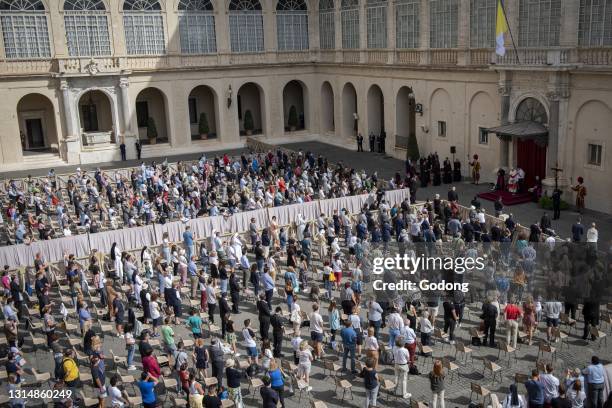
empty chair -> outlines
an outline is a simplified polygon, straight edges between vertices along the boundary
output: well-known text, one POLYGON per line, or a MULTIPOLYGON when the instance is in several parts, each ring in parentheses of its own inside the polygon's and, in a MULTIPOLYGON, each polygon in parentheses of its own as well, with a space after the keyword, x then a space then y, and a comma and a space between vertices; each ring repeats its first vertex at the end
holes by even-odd
POLYGON ((352 389, 352 385, 348 380, 335 377, 335 384, 336 388, 335 389, 337 394, 339 387, 342 391, 342 401, 344 400, 346 392, 350 392, 351 400, 353 399, 352 389))
POLYGON ((262 380, 258 378, 254 377, 249 377, 249 385, 247 393, 247 395, 251 393, 252 390, 252 398, 255 399, 257 391, 264 385, 262 380))
POLYGON ((442 360, 442 364, 443 366, 447 371, 450 375, 450 379, 452 383, 453 377, 455 375, 457 375, 457 370, 458 372, 459 367, 458 365, 452 362, 447 358, 443 358, 442 360))
POLYGON ((470 400, 472 400, 472 397, 475 393, 477 397, 479 400, 481 396, 483 400, 483 406, 487 407, 486 402, 486 398, 490 395, 490 391, 486 388, 478 384, 472 382, 471 385, 470 400))
POLYGON ((499 374, 499 379, 500 383, 502 379, 501 373, 502 367, 492 362, 486 358, 484 358, 483 361, 483 375, 485 375, 487 370, 491 372, 492 376, 493 383, 495 383, 495 379, 498 374, 499 374))
POLYGON ((461 361, 467 363, 468 361, 468 357, 471 361, 472 364, 473 362, 473 352, 472 348, 465 346, 464 342, 458 341, 457 341, 455 345, 455 359, 458 359, 458 354, 461 353, 462 357, 461 361))
POLYGON ((498 359, 499 359, 502 352, 504 352, 508 360, 508 365, 511 365, 511 357, 514 356, 515 361, 517 360, 516 349, 505 342, 500 340, 498 343, 498 359))
POLYGON ((607 347, 607 337, 606 333, 599 331, 599 329, 595 326, 591 326, 590 331, 591 336, 594 340, 598 342, 598 347, 601 347, 602 339, 607 347))
POLYGON ((539 360, 540 356, 544 357, 546 353, 549 353, 553 362, 556 358, 556 348, 544 343, 544 342, 539 343, 538 355, 537 357, 539 360))

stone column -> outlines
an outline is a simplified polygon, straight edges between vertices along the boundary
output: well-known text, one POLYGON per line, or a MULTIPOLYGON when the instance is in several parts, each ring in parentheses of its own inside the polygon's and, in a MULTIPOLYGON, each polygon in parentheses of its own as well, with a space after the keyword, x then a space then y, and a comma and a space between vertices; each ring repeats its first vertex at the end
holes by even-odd
POLYGON ((62 92, 62 101, 66 135, 64 136, 63 140, 60 140, 60 150, 63 157, 68 163, 79 163, 79 153, 80 145, 78 132, 75 132, 75 126, 76 118, 72 108, 72 94, 67 80, 63 78, 60 82, 60 88, 62 92))
POLYGON ((470 0, 459 0, 458 13, 458 23, 457 44, 457 48, 460 50, 458 56, 458 65, 466 65, 470 63, 469 58, 469 48, 470 26, 470 0))
POLYGON ((130 114, 130 107, 128 90, 129 86, 129 79, 126 77, 121 77, 119 81, 121 104, 122 127, 122 131, 123 135, 131 133, 130 128, 131 115, 130 114))
MULTIPOLYGON (((511 96, 511 71, 500 71, 500 78, 498 84, 498 92, 501 98, 500 120, 502 125, 505 125, 509 123, 510 96, 511 96)), ((500 144, 500 165, 508 167, 510 165, 509 154, 509 147, 510 141, 502 140, 500 144)))
POLYGON ((429 0, 421 0, 420 4, 419 13, 419 38, 421 55, 420 60, 420 64, 426 65, 429 64, 430 60, 428 52, 430 45, 430 15, 429 0))
POLYGON ((394 56, 394 51, 396 47, 396 28, 395 9, 393 0, 387 0, 387 12, 386 16, 387 20, 387 46, 388 54, 387 63, 393 64, 395 59, 394 56))

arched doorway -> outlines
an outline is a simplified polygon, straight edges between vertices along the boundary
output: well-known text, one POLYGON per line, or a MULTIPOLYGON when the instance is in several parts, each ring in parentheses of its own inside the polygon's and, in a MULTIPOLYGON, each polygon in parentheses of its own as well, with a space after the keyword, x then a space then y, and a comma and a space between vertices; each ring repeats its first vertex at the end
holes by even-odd
POLYGON ((396 99, 396 125, 395 146, 406 149, 408 145, 408 141, 412 132, 416 135, 415 130, 415 124, 414 95, 411 88, 403 85, 398 92, 396 99))
POLYGON ((321 129, 323 133, 335 131, 334 113, 334 96, 332 87, 330 83, 326 81, 323 84, 321 90, 321 129))
POLYGON ((208 86, 201 85, 194 88, 190 93, 188 99, 189 120, 190 124, 191 140, 218 138, 217 129, 218 106, 216 92, 208 86))
MULTIPOLYGON (((516 166, 524 170, 525 174, 524 188, 532 187, 535 183, 536 176, 543 180, 546 174, 546 164, 547 138, 525 138, 515 137, 516 166)), ((515 123, 528 122, 535 122, 547 128, 548 122, 548 116, 545 108, 540 101, 532 97, 528 97, 521 101, 517 107, 515 115, 515 123)))
POLYGON ((53 104, 50 99, 40 94, 34 93, 23 96, 19 101, 17 105, 17 113, 21 145, 24 155, 29 155, 37 153, 59 153, 57 131, 53 104))
POLYGON ((357 93, 354 86, 349 82, 344 87, 342 93, 342 135, 346 137, 352 138, 356 136, 358 127, 357 93))
POLYGON ((94 145, 108 143, 113 143, 116 141, 114 132, 112 108, 110 99, 105 93, 99 90, 91 90, 86 92, 80 97, 78 105, 79 121, 83 143, 87 145, 94 145))
POLYGON ((385 131, 384 126, 384 97, 381 88, 377 85, 372 85, 368 91, 367 98, 368 124, 368 134, 380 135, 385 131))
POLYGON ((262 107, 264 106, 264 96, 263 91, 260 86, 252 82, 248 82, 240 87, 237 94, 237 109, 239 123, 240 135, 262 134, 265 127, 262 107))
POLYGON ((304 90, 305 86, 301 81, 293 80, 286 84, 283 90, 283 101, 284 123, 284 130, 289 131, 304 130, 306 126, 305 121, 306 121, 305 116, 304 90))
POLYGON ((143 89, 137 96, 136 101, 136 115, 138 131, 138 136, 141 144, 146 144, 169 143, 169 136, 167 128, 167 120, 165 96, 159 89, 152 87, 143 89))

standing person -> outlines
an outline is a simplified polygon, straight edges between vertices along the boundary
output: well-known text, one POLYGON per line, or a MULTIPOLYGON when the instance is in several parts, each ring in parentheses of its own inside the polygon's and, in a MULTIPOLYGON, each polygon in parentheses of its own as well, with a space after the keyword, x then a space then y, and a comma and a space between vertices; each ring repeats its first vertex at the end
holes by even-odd
POLYGON ((137 140, 136 138, 135 145, 137 156, 137 160, 141 160, 141 153, 142 147, 140 142, 138 138, 137 140))
POLYGON ((328 309, 328 314, 329 324, 331 336, 331 340, 330 342, 332 349, 336 350, 336 334, 340 328, 340 314, 336 304, 336 300, 331 300, 328 309))
POLYGON ((230 272, 229 281, 230 295, 232 302, 232 313, 237 314, 240 312, 238 307, 240 300, 240 292, 241 288, 234 268, 232 268, 230 272))
POLYGON ((343 357, 342 370, 345 371, 347 370, 346 363, 350 355, 351 372, 355 374, 356 373, 355 366, 355 356, 356 350, 357 334, 355 330, 353 329, 351 321, 347 319, 344 323, 344 327, 342 329, 340 334, 343 342, 344 349, 343 353, 343 357))
POLYGON ((363 152, 363 139, 364 139, 362 134, 360 133, 358 133, 357 138, 357 146, 358 144, 357 152, 363 152))
POLYGON ((263 385, 260 389, 260 394, 262 398, 262 408, 277 408, 279 400, 279 396, 277 392, 271 388, 271 382, 270 377, 264 376, 262 380, 263 385))
POLYGON ((285 408, 284 397, 284 373, 276 361, 276 359, 272 359, 270 362, 270 368, 268 372, 268 376, 270 377, 271 385, 272 389, 277 392, 281 406, 281 408, 285 408))
POLYGON ((555 189, 552 194, 553 216, 553 220, 557 220, 560 219, 561 196, 562 192, 562 191, 558 189, 555 189))
POLYGON ((509 301, 504 310, 504 315, 506 322, 506 340, 507 344, 516 349, 517 347, 517 342, 519 325, 518 321, 522 316, 522 312, 520 308, 515 304, 514 296, 511 296, 509 301))
POLYGON ((454 335, 455 329, 459 318, 454 307, 452 295, 449 295, 443 303, 444 319, 444 333, 448 333, 448 342, 451 344, 455 344, 454 335))
POLYGON ((592 356, 590 365, 581 372, 587 377, 587 382, 588 398, 591 408, 603 408, 604 392, 605 370, 598 357, 596 356, 592 356))
POLYGON ((319 306, 316 302, 312 307, 312 312, 309 317, 310 322, 311 334, 311 339, 314 344, 314 358, 315 360, 321 357, 322 353, 322 349, 321 345, 323 340, 323 319, 319 312, 319 306))
POLYGON ((444 369, 440 360, 436 360, 433 365, 432 371, 429 374, 430 388, 432 392, 432 408, 438 408, 438 401, 441 408, 445 408, 445 402, 444 398, 445 390, 445 376, 444 369))
POLYGON ((367 314, 369 322, 369 326, 373 327, 374 331, 374 336, 378 338, 380 330, 382 323, 382 318, 383 310, 379 303, 377 303, 374 297, 368 302, 368 309, 367 314))
POLYGON ((374 152, 375 148, 375 136, 373 132, 370 132, 369 137, 369 150, 370 152, 374 152))
POLYGON ((558 391, 560 382, 558 378, 553 374, 554 369, 551 363, 547 363, 545 366, 545 372, 540 374, 540 381, 544 389, 544 399, 546 406, 550 405, 551 400, 558 397, 559 393, 558 391))
MULTIPOLYGON (((584 318, 583 340, 587 340, 589 336, 590 331, 592 327, 596 327, 599 325, 600 313, 600 301, 594 300, 589 299, 584 301, 582 313, 584 318)), ((590 339, 595 340, 595 338, 592 334, 590 339)))
POLYGON ((224 353, 221 342, 217 337, 212 337, 211 344, 208 349, 208 354, 210 358, 212 377, 215 377, 217 380, 217 389, 221 389, 223 377, 224 369, 224 353))
MULTIPOLYGON (((469 165, 472 167, 472 184, 476 184, 477 185, 479 184, 480 176, 480 172, 481 166, 479 161, 479 157, 476 153, 473 156, 473 161, 469 162, 468 160, 469 165)), ((469 156, 468 154, 468 158, 469 160, 469 156)), ((444 405, 441 406, 444 407, 444 405)))
POLYGON ((243 341, 244 339, 244 345, 247 351, 247 355, 249 358, 251 364, 258 364, 258 354, 257 345, 255 339, 255 334, 250 327, 251 322, 249 318, 244 321, 244 327, 242 331, 243 341))
POLYGON ((571 402, 571 408, 583 408, 586 399, 586 395, 583 389, 582 384, 580 380, 576 380, 572 386, 568 391, 568 398, 571 402))
POLYGON ((493 299, 489 296, 486 301, 482 307, 482 316, 484 323, 484 334, 483 345, 487 345, 487 338, 489 342, 489 346, 493 348, 496 347, 495 340, 495 333, 498 314, 498 309, 493 303, 493 299))
POLYGON ((299 361, 296 376, 305 382, 308 386, 307 391, 311 391, 313 387, 309 386, 310 374, 312 365, 313 357, 310 347, 307 340, 303 340, 299 345, 299 348, 297 352, 297 356, 299 361))
MULTIPOLYGON (((518 388, 516 383, 509 385, 509 391, 510 391, 504 400, 502 404, 502 408, 527 408, 526 402, 523 396, 518 393, 518 388)), ((567 408, 560 406, 556 407, 553 402, 553 408, 567 408)))
POLYGON ((585 232, 584 226, 581 223, 581 217, 579 216, 576 221, 576 223, 572 225, 571 231, 572 235, 572 241, 575 242, 580 242, 585 232))
POLYGON ((585 198, 587 194, 587 188, 583 185, 584 181, 583 177, 578 177, 577 180, 578 184, 575 186, 571 186, 571 189, 576 192, 576 199, 575 204, 578 211, 581 215, 584 210, 585 206, 585 198))
POLYGON ((377 361, 373 357, 368 357, 365 361, 365 366, 362 370, 361 375, 364 379, 364 384, 366 393, 365 408, 369 408, 376 407, 377 403, 377 399, 379 388, 379 377, 376 368, 377 361))
POLYGON ((390 314, 386 318, 386 324, 389 328, 389 347, 393 348, 395 344, 395 340, 397 336, 399 336, 404 326, 404 322, 397 309, 393 308, 390 314))
POLYGON ((222 337, 225 337, 227 328, 227 321, 229 320, 231 309, 227 300, 227 293, 222 292, 221 297, 219 301, 219 312, 220 316, 222 333, 222 337))
POLYGON ((561 302, 554 300, 550 300, 544 303, 543 310, 543 314, 546 318, 547 334, 547 339, 549 343, 552 338, 552 328, 558 328, 560 320, 560 314, 563 308, 563 306, 561 302))
POLYGON ((524 328, 527 333, 528 339, 528 345, 532 345, 532 339, 534 330, 537 325, 536 314, 536 306, 532 296, 529 296, 523 305, 523 322, 524 328))
POLYGON ((276 358, 282 358, 282 352, 283 328, 284 324, 282 316, 282 310, 280 306, 277 306, 273 314, 270 319, 270 323, 272 327, 273 343, 273 356, 276 358))
POLYGON ((144 408, 155 408, 157 405, 157 399, 155 391, 155 387, 158 383, 157 378, 153 377, 146 372, 141 373, 141 379, 136 383, 140 391, 143 405, 144 408))
POLYGON ((212 277, 209 277, 206 282, 205 287, 207 308, 208 310, 208 320, 210 324, 214 324, 214 314, 216 310, 217 302, 216 294, 215 289, 213 284, 214 282, 212 277))
POLYGON ((404 346, 404 339, 400 336, 395 339, 395 343, 393 349, 396 392, 401 387, 403 399, 407 399, 411 398, 411 394, 408 391, 408 384, 409 362, 410 357, 409 352, 404 346))
POLYGON ((63 379, 64 384, 70 389, 75 392, 77 388, 81 385, 79 369, 77 364, 75 360, 75 352, 73 349, 69 349, 64 352, 64 356, 62 361, 63 379))
POLYGON ((122 138, 120 146, 121 161, 126 161, 126 147, 124 138, 122 138))
POLYGON ((379 351, 380 347, 377 338, 375 334, 375 327, 369 326, 367 332, 367 337, 365 338, 364 347, 367 359, 371 359, 375 362, 373 368, 377 370, 379 355, 379 351))
POLYGON ((586 237, 586 242, 590 245, 595 249, 597 249, 598 235, 598 231, 596 227, 596 223, 592 222, 591 227, 587 230, 586 237))
POLYGON ((256 307, 258 312, 258 316, 260 327, 260 334, 263 339, 268 339, 268 334, 271 322, 271 315, 272 315, 270 307, 268 303, 265 299, 265 293, 259 293, 259 299, 256 304, 256 307))
POLYGON ((235 368, 235 360, 230 358, 226 362, 226 369, 225 369, 227 381, 227 386, 229 395, 229 399, 234 402, 235 406, 238 408, 243 408, 243 401, 241 392, 240 381, 242 377, 242 370, 235 368))
POLYGON ((104 362, 100 358, 99 354, 92 354, 90 358, 91 373, 92 379, 93 384, 96 391, 95 393, 99 401, 99 408, 104 408, 105 404, 104 402, 107 396, 107 393, 105 381, 105 369, 104 362))
POLYGON ((194 339, 198 339, 202 337, 202 320, 196 308, 190 308, 190 317, 186 321, 187 325, 191 330, 194 339))
POLYGON ((529 408, 544 408, 544 387, 540 381, 538 369, 534 369, 531 374, 531 378, 525 382, 525 386, 527 391, 527 396, 528 404, 529 408))

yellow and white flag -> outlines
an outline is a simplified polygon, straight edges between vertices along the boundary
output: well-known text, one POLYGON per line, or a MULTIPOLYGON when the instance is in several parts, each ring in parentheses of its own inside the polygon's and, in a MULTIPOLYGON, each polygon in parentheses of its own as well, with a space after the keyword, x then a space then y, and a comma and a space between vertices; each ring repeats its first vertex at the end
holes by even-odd
POLYGON ((504 36, 508 31, 508 27, 504 10, 502 4, 502 0, 498 0, 497 5, 496 30, 496 54, 501 56, 505 56, 506 50, 504 44, 504 36))

